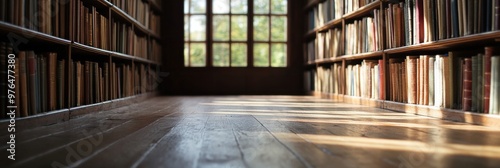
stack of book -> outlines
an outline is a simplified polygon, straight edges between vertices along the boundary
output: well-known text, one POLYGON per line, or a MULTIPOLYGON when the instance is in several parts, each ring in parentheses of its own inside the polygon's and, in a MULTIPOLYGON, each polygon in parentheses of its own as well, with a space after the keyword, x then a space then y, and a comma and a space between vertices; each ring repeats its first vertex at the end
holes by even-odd
POLYGON ((314 49, 316 58, 314 59, 335 58, 341 55, 341 47, 340 49, 341 43, 340 39, 341 37, 341 30, 337 28, 333 28, 335 29, 330 29, 326 32, 318 32, 315 44, 317 44, 314 49))
POLYGON ((71 67, 74 78, 71 82, 72 87, 73 87, 71 95, 72 95, 72 106, 78 106, 88 104, 92 104, 110 100, 111 98, 109 94, 109 85, 110 83, 108 73, 109 75, 109 64, 105 62, 105 63, 94 62, 88 61, 71 61, 71 67))
POLYGON ((381 30, 379 26, 377 26, 377 19, 379 15, 375 15, 378 16, 373 18, 371 17, 365 17, 360 20, 354 20, 353 23, 346 23, 345 28, 345 41, 344 45, 345 49, 345 54, 349 55, 351 54, 355 54, 369 52, 378 51, 382 49, 379 44, 380 37, 379 36, 381 30))
POLYGON ((103 49, 109 49, 108 37, 109 33, 109 26, 108 19, 105 12, 99 12, 95 7, 86 4, 82 1, 76 1, 74 10, 77 14, 75 19, 76 23, 74 28, 74 32, 79 32, 75 34, 75 41, 82 44, 103 49))
POLYGON ((382 76, 380 75, 383 70, 379 64, 383 60, 365 60, 360 64, 348 65, 345 70, 346 74, 346 81, 345 79, 346 87, 346 95, 366 98, 373 99, 380 99, 383 91, 383 87, 379 87, 382 85, 382 80, 380 80, 382 76))
POLYGON ((344 8, 345 14, 347 14, 351 12, 355 11, 361 7, 362 7, 372 2, 377 1, 375 0, 344 0, 344 8))

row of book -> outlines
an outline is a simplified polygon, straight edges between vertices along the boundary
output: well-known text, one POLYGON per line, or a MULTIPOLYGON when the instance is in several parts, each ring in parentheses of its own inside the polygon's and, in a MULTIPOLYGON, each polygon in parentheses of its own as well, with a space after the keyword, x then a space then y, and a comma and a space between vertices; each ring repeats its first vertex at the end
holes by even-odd
POLYGON ((111 30, 112 34, 111 35, 111 50, 117 52, 140 57, 147 58, 147 52, 148 46, 147 48, 148 43, 147 36, 144 35, 140 36, 135 32, 130 24, 125 23, 118 20, 112 19, 111 30), (139 55, 133 55, 135 54, 141 54, 139 55))
POLYGON ((379 99, 383 97, 383 93, 384 89, 383 88, 383 73, 380 72, 384 72, 382 66, 382 60, 363 60, 362 64, 352 64, 347 66, 345 71, 346 75, 346 81, 345 79, 346 89, 346 95, 374 99, 379 99))
POLYGON ((342 93, 341 84, 344 82, 342 72, 342 67, 338 64, 333 64, 332 66, 326 67, 318 66, 313 72, 312 70, 313 79, 312 84, 313 82, 313 90, 319 92, 327 93, 340 94, 342 93))
MULTIPOLYGON (((14 97, 11 97, 15 104, 10 104, 7 90, 10 87, 7 81, 7 69, 0 70, 0 77, 5 79, 0 81, 1 94, 0 98, 1 112, 0 118, 6 118, 7 106, 16 106, 16 117, 24 117, 34 115, 50 111, 83 105, 96 103, 105 101, 149 92, 155 90, 158 82, 157 71, 146 65, 138 64, 135 68, 135 78, 132 74, 132 66, 120 63, 112 63, 110 68, 108 63, 101 63, 89 61, 71 61, 68 66, 67 60, 62 58, 58 53, 48 52, 20 51, 16 56, 15 61, 14 79, 12 82, 16 86, 12 89, 14 97), (69 86, 66 81, 70 81, 69 86), (69 94, 73 95, 68 98, 69 94)), ((7 68, 7 53, 13 53, 11 48, 4 42, 0 42, 0 65, 7 68)))
POLYGON ((108 50, 109 48, 109 24, 106 12, 101 12, 93 6, 85 4, 84 1, 76 1, 74 10, 77 14, 75 20, 76 18, 76 25, 74 28, 74 32, 76 32, 74 39, 75 41, 86 45, 108 50))
POLYGON ((500 114, 500 109, 499 105, 500 99, 500 56, 494 52, 492 47, 486 47, 484 52, 466 51, 453 51, 446 54, 436 55, 407 56, 404 58, 390 58, 388 64, 387 74, 384 68, 383 60, 364 60, 358 64, 352 64, 346 65, 345 69, 341 69, 341 64, 336 63, 328 67, 318 66, 311 74, 307 74, 306 79, 312 79, 311 83, 312 90, 325 93, 345 94, 346 95, 366 98, 392 101, 413 104, 424 105, 482 113, 493 114, 500 114), (386 89, 385 78, 389 80, 388 95, 385 95, 386 89))
POLYGON ((311 56, 308 60, 312 60, 328 58, 334 58, 338 56, 342 55, 341 48, 341 30, 337 28, 333 28, 335 29, 330 29, 326 32, 318 32, 317 37, 314 42, 314 50, 313 50, 315 53, 313 58, 311 54, 311 56))
POLYGON ((339 19, 341 18, 343 14, 342 10, 343 6, 342 5, 342 1, 328 0, 325 1, 320 3, 319 2, 318 6, 314 7, 313 10, 309 11, 309 21, 308 30, 313 30, 313 29, 321 26, 332 20, 339 19))
POLYGON ((149 28, 151 31, 157 35, 160 35, 161 25, 160 26, 161 20, 161 19, 160 15, 158 15, 152 14, 150 17, 149 28))
MULTIPOLYGON (((379 26, 375 26, 379 23, 378 17, 365 17, 360 20, 354 20, 353 23, 346 23, 345 28, 345 41, 344 45, 345 49, 344 53, 348 55, 351 54, 355 54, 369 52, 378 51, 382 49, 379 43, 380 39, 379 32, 383 30, 379 26)), ((380 16, 379 14, 374 16, 380 16)))
POLYGON ((122 10, 132 17, 136 20, 143 25, 147 27, 149 26, 150 19, 150 8, 148 3, 141 0, 110 0, 110 2, 114 4, 114 5, 122 10))
POLYGON ((162 48, 161 42, 160 44, 157 40, 152 39, 151 46, 151 53, 148 55, 148 59, 153 61, 156 62, 161 62, 162 48))
POLYGON ((386 28, 388 26, 388 32, 395 32, 393 33, 388 33, 388 39, 396 39, 387 44, 389 48, 405 45, 411 45, 426 42, 458 37, 490 31, 499 30, 500 21, 498 20, 500 2, 496 0, 479 0, 475 1, 455 0, 438 1, 416 0, 405 0, 404 2, 389 4, 385 11, 386 28))
POLYGON ((67 39, 69 36, 69 17, 70 19, 69 1, 65 0, 18 0, 12 1, 6 0, 2 0, 0 3, 0 21, 10 23, 22 27, 41 32, 47 34, 67 39))
POLYGON ((451 52, 441 55, 408 56, 404 59, 393 58, 389 60, 389 67, 390 91, 389 100, 406 103, 425 105, 482 113, 499 114, 498 103, 500 99, 499 90, 500 85, 499 80, 500 71, 497 70, 500 65, 499 56, 492 56, 492 48, 487 47, 485 52, 480 53, 460 52, 451 52))
POLYGON ((344 13, 347 14, 351 12, 355 11, 360 8, 372 2, 376 1, 378 0, 344 0, 345 5, 344 6, 344 13))
MULTIPOLYGON (((8 105, 17 106, 16 113, 16 117, 23 117, 49 111, 60 109, 65 107, 64 101, 66 97, 64 90, 65 75, 65 64, 64 60, 58 58, 58 53, 46 52, 36 53, 33 51, 20 51, 15 59, 14 80, 15 88, 9 87, 9 88, 14 90, 13 104, 8 105)), ((13 53, 11 52, 1 52, 0 57, 2 60, 6 59, 5 53, 13 53)), ((6 95, 5 91, 8 89, 2 84, 2 94, 6 95)), ((4 51, 6 45, 3 41, 0 47, 4 51)), ((5 105, 7 101, 3 96, 2 105, 5 105)), ((5 112, 2 108, 2 119, 5 117, 5 112)), ((5 75, 1 77, 6 79, 5 75)), ((3 109, 7 106, 2 106, 3 109)), ((2 62, 2 67, 4 67, 2 62)))

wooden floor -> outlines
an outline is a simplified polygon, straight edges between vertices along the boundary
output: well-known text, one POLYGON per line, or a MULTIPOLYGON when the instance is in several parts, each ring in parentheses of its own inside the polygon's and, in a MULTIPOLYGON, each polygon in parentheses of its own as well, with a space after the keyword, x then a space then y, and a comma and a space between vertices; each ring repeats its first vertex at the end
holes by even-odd
MULTIPOLYGON (((381 167, 385 168, 438 167, 500 167, 500 129, 452 122, 426 117, 393 112, 379 109, 339 103, 303 96, 224 96, 220 97, 160 97, 104 112, 86 115, 66 122, 29 130, 16 130, 16 161, 6 160, 6 144, 2 141, 0 148, 3 154, 0 160, 2 167, 104 167, 174 167, 178 168, 199 167, 259 167, 381 167)), ((6 135, 1 135, 2 140, 7 139, 6 135)))

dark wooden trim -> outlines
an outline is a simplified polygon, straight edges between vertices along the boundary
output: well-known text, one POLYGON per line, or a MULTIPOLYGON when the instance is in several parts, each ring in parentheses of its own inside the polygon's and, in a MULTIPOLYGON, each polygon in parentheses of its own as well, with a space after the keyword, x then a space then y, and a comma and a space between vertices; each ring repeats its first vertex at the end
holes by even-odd
POLYGON ((353 12, 348 13, 343 15, 343 19, 348 20, 350 20, 364 15, 370 12, 374 9, 378 8, 382 2, 381 0, 377 0, 375 1, 370 3, 364 6, 359 8, 353 12))
POLYGON ((0 21, 0 33, 4 33, 6 34, 10 33, 14 33, 21 36, 24 36, 24 38, 39 40, 45 42, 51 43, 53 44, 68 45, 72 42, 70 40, 61 38, 36 31, 32 30, 26 28, 11 24, 6 22, 0 21))

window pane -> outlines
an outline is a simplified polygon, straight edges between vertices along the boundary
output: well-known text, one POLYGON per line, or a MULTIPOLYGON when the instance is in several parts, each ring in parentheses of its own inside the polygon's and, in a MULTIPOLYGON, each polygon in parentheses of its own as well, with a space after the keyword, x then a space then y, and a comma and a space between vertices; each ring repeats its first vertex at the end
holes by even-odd
POLYGON ((214 43, 213 46, 213 66, 216 67, 228 67, 229 65, 229 44, 225 43, 214 43))
POLYGON ((204 43, 197 44, 192 42, 190 52, 190 56, 191 66, 194 67, 204 67, 206 64, 206 47, 204 43))
POLYGON ((206 13, 206 0, 191 0, 190 7, 190 13, 206 13))
POLYGON ((184 16, 184 34, 185 38, 184 39, 185 41, 189 41, 189 18, 188 16, 184 16))
POLYGON ((247 40, 247 16, 232 16, 231 21, 231 40, 236 41, 243 41, 247 40))
POLYGON ((271 0, 271 9, 272 13, 277 14, 286 14, 287 10, 286 11, 287 7, 287 0, 271 0))
POLYGON ((187 68, 189 65, 189 43, 185 43, 184 50, 184 64, 187 68))
POLYGON ((271 51, 271 66, 274 67, 286 67, 286 45, 284 44, 272 44, 271 51))
POLYGON ((229 41, 229 20, 229 16, 227 15, 214 15, 213 18, 213 39, 216 41, 229 41))
POLYGON ((254 0, 254 13, 259 14, 264 14, 269 13, 269 0, 254 0))
POLYGON ((255 16, 254 19, 254 40, 257 41, 268 41, 269 39, 269 17, 267 16, 255 16))
POLYGON ((231 0, 231 13, 240 14, 245 14, 247 13, 248 3, 247 5, 247 0, 231 0))
POLYGON ((269 45, 267 44, 254 44, 254 66, 257 67, 268 67, 269 65, 269 45))
POLYGON ((229 13, 229 0, 213 0, 213 13, 229 13))
POLYGON ((286 17, 284 16, 274 16, 272 17, 271 18, 271 40, 274 41, 286 41, 286 17))
POLYGON ((232 44, 231 51, 231 66, 234 67, 246 67, 247 65, 247 45, 245 44, 232 44))
POLYGON ((189 0, 184 0, 184 11, 185 15, 187 13, 189 13, 189 0))
POLYGON ((190 36, 191 40, 196 41, 204 41, 206 37, 206 16, 204 15, 200 15, 202 16, 191 16, 190 21, 190 36))

